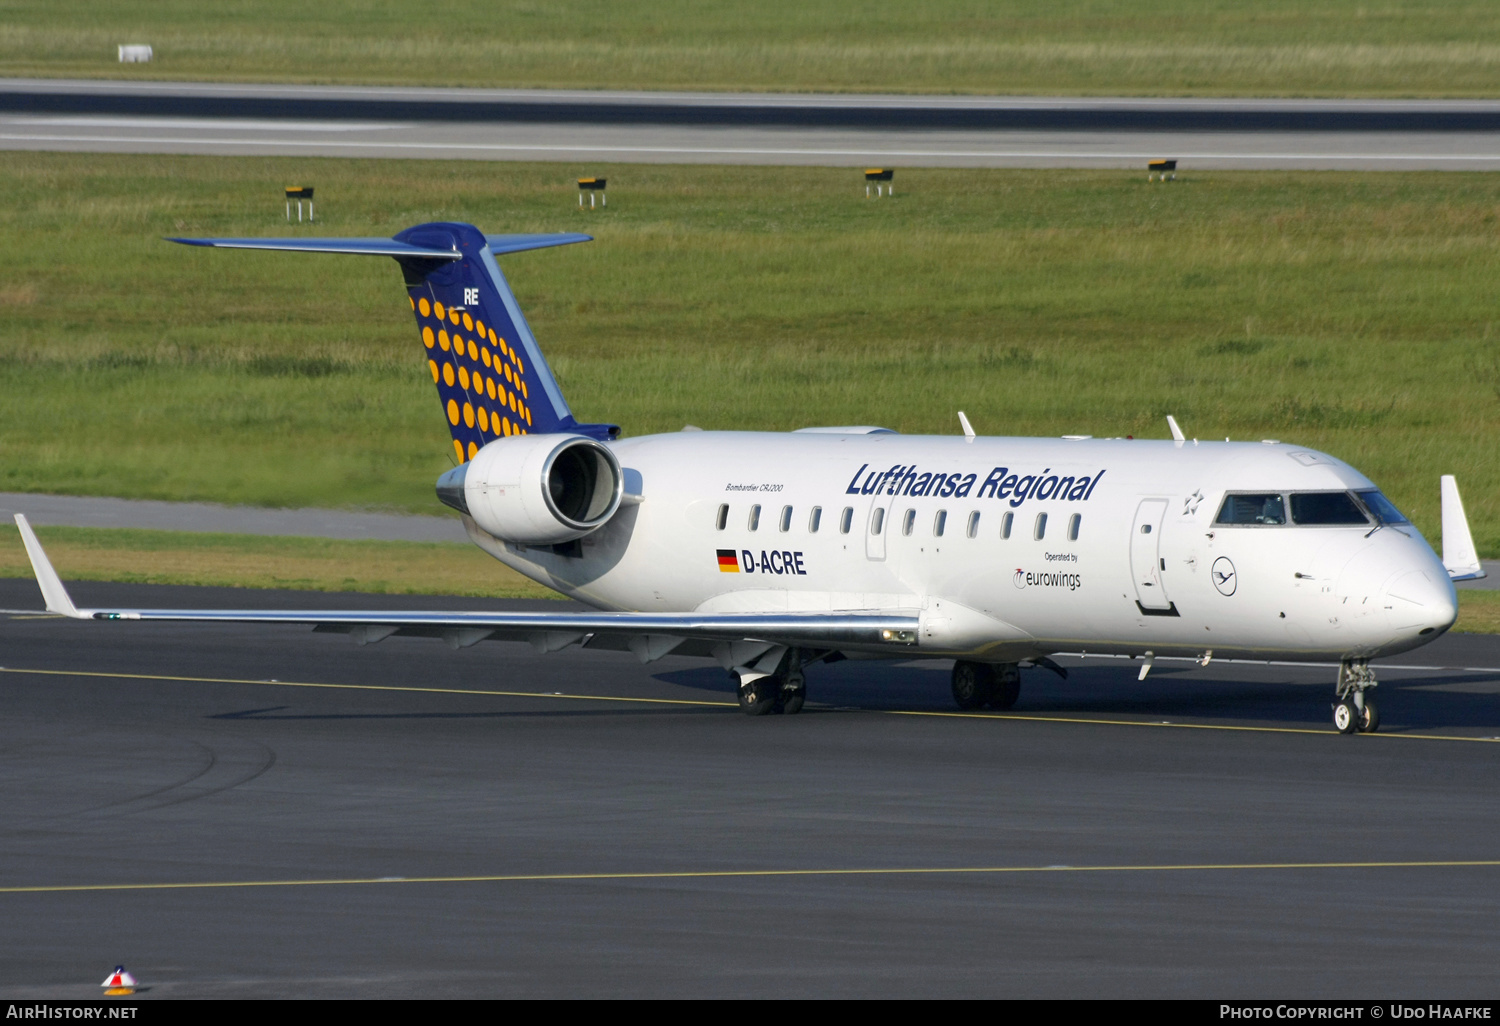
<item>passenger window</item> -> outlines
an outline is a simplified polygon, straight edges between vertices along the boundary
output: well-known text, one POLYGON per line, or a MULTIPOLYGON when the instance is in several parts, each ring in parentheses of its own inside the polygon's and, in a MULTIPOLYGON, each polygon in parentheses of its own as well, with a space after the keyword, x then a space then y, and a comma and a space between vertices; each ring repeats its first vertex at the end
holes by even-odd
POLYGON ((1010 512, 1006 512, 1002 517, 1000 537, 1004 540, 1008 540, 1011 536, 1014 514, 1010 512))
POLYGON ((947 513, 943 510, 939 510, 935 516, 933 531, 934 537, 941 537, 945 534, 946 519, 947 513))
POLYGON ((751 506, 748 518, 748 529, 753 532, 758 530, 758 526, 761 509, 761 505, 757 504, 751 506))
POLYGON ((792 507, 789 505, 782 508, 779 526, 780 531, 784 533, 789 531, 792 517, 792 507))
POLYGON ((1036 519, 1034 533, 1035 540, 1042 540, 1045 536, 1048 514, 1044 513, 1039 513, 1036 519))
POLYGON ((716 529, 722 531, 726 529, 729 510, 728 504, 721 504, 718 509, 716 521, 716 529))
POLYGON ((1077 541, 1081 522, 1081 514, 1074 513, 1070 518, 1067 532, 1069 541, 1077 541))
POLYGON ((1390 524, 1401 525, 1409 522, 1405 516, 1381 493, 1377 490, 1367 490, 1354 493, 1381 524, 1390 524))
POLYGON ((980 518, 980 513, 977 511, 972 511, 968 517, 967 530, 967 537, 971 539, 977 537, 980 518))
POLYGON ((1348 492, 1309 492, 1291 494, 1291 509, 1293 522, 1300 525, 1367 525, 1369 520, 1348 492))
POLYGON ((905 514, 903 522, 902 531, 903 535, 910 536, 913 532, 915 517, 915 510, 908 509, 905 514))
POLYGON ((870 535, 879 535, 882 533, 884 516, 885 511, 883 507, 877 507, 872 511, 870 523, 870 535))
POLYGON ((839 530, 841 534, 849 534, 852 527, 852 521, 853 511, 852 507, 845 507, 840 517, 839 530))
POLYGON ((1280 494, 1232 494, 1227 496, 1214 523, 1221 525, 1283 525, 1286 521, 1284 500, 1280 494))
POLYGON ((821 506, 814 506, 810 513, 808 529, 809 533, 816 533, 819 531, 821 518, 821 506))

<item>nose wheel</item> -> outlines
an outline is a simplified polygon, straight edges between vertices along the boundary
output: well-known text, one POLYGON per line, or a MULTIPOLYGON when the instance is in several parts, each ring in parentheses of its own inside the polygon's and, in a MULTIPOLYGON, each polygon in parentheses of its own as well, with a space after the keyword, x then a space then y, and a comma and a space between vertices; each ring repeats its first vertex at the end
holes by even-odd
POLYGON ((1378 730, 1380 723, 1379 709, 1373 698, 1367 691, 1378 684, 1366 660, 1346 660, 1341 663, 1336 689, 1337 700, 1333 708, 1333 719, 1336 730, 1341 734, 1372 733, 1378 730))

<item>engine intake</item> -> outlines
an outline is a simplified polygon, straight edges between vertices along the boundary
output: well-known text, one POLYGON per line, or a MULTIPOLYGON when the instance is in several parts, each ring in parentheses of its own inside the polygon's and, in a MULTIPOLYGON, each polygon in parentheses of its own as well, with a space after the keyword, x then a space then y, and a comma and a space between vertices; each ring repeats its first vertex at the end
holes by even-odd
POLYGON ((615 455, 600 442, 578 435, 537 434, 505 437, 489 442, 468 462, 441 476, 436 491, 441 502, 470 516, 481 529, 505 542, 533 545, 559 544, 583 537, 606 523, 619 507, 623 490, 623 474, 615 455))

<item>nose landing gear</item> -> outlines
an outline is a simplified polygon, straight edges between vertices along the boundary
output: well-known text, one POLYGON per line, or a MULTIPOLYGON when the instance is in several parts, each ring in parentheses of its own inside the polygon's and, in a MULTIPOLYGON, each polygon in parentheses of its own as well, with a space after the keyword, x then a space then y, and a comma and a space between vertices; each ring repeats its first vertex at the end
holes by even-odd
POLYGON ((1375 687, 1378 683, 1366 660, 1345 660, 1341 663, 1336 687, 1337 701, 1333 707, 1333 719, 1336 730, 1343 735, 1358 732, 1372 733, 1378 730, 1380 721, 1378 707, 1371 696, 1366 694, 1367 689, 1375 687))

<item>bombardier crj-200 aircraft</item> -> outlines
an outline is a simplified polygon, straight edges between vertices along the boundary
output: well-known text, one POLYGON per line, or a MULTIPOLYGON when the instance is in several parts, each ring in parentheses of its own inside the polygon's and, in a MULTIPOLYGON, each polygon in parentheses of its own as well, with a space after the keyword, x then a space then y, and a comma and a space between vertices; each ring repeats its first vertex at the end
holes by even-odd
POLYGON ((695 431, 622 439, 617 426, 576 422, 498 265, 496 256, 589 240, 585 235, 486 235, 469 224, 431 222, 386 239, 174 239, 194 246, 387 256, 399 263, 459 466, 437 480, 437 497, 459 512, 473 542, 509 567, 598 611, 586 613, 216 611, 76 608, 22 516, 17 519, 49 610, 80 619, 303 623, 368 644, 394 635, 439 636, 458 649, 487 639, 525 641, 545 652, 575 645, 632 652, 644 663, 671 653, 712 658, 737 676, 740 707, 751 716, 802 709, 808 665, 840 659, 953 657, 952 690, 959 707, 1008 709, 1016 702, 1023 666, 1065 672, 1051 656, 1080 653, 1138 657, 1143 678, 1155 659, 1319 660, 1338 665, 1333 721, 1340 732, 1373 731, 1379 726, 1369 659, 1416 648, 1442 635, 1457 617, 1453 579, 1483 576, 1452 477, 1442 478, 1444 560, 1365 476, 1331 455, 1290 444, 1188 441, 1171 420, 1173 440, 977 437, 961 413, 961 436, 905 436, 876 426, 810 427, 784 434, 695 431))

